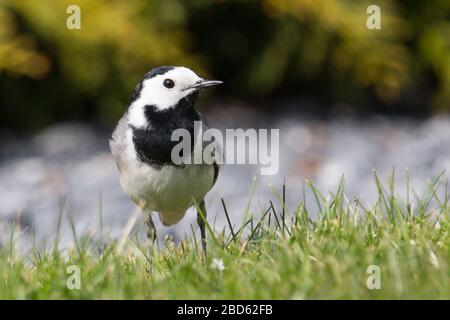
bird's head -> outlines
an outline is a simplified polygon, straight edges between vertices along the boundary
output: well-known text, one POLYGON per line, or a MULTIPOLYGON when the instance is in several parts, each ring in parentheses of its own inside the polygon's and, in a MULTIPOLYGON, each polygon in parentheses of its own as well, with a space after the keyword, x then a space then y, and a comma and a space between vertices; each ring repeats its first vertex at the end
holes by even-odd
POLYGON ((207 80, 200 77, 194 72, 188 68, 184 67, 160 66, 146 73, 143 78, 134 91, 131 100, 130 105, 131 117, 134 114, 135 119, 129 119, 137 125, 141 122, 138 118, 140 118, 138 109, 142 109, 146 105, 152 105, 156 110, 161 111, 176 106, 185 98, 202 89, 223 83, 221 81, 211 80, 207 80))

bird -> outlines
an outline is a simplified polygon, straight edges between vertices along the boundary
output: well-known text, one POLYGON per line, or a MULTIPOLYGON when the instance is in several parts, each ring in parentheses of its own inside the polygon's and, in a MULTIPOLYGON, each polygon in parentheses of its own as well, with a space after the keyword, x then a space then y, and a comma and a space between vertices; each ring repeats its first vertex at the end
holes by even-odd
MULTIPOLYGON (((152 212, 157 212, 163 225, 168 226, 175 225, 184 217, 188 209, 193 206, 197 206, 197 221, 200 231, 203 251, 206 256, 206 245, 205 222, 207 215, 205 201, 205 197, 217 181, 219 173, 219 164, 215 161, 209 164, 174 163, 171 157, 172 149, 178 142, 171 139, 173 131, 177 129, 185 129, 194 136, 194 121, 200 121, 204 128, 208 127, 204 118, 195 108, 200 90, 224 83, 217 80, 208 80, 200 77, 189 68, 180 66, 159 66, 145 73, 133 91, 127 108, 115 128, 109 140, 110 150, 118 169, 120 185, 132 201, 140 207, 145 214, 145 222, 147 229, 147 237, 153 241, 158 237, 152 217, 152 212)), ((202 139, 190 139, 194 150, 203 146, 202 139)))

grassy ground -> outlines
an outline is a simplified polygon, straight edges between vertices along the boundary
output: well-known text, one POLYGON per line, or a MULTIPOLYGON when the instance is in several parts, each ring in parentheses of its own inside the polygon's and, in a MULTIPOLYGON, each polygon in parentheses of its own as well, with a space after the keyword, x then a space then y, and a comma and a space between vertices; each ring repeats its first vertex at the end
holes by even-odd
POLYGON ((393 298, 429 298, 450 299, 449 193, 447 183, 442 175, 430 183, 428 191, 420 198, 408 189, 403 200, 394 189, 393 178, 384 188, 375 176, 379 192, 379 199, 371 208, 361 205, 358 200, 346 201, 343 182, 336 193, 324 198, 310 183, 309 188, 315 193, 318 218, 313 221, 305 203, 301 201, 295 210, 289 210, 282 205, 284 191, 279 196, 279 203, 268 203, 268 208, 259 218, 249 219, 240 227, 233 227, 233 232, 213 232, 209 225, 208 254, 205 264, 202 260, 201 248, 194 239, 176 245, 168 240, 164 250, 155 250, 150 243, 140 243, 133 233, 115 241, 102 234, 94 236, 88 233, 76 237, 72 249, 59 250, 56 241, 45 249, 32 249, 28 254, 20 254, 14 247, 18 237, 11 233, 10 245, 0 248, 0 299, 71 299, 75 298, 90 299, 180 299, 184 298, 227 299, 258 299, 393 298), (367 283, 377 286, 377 278, 381 289, 369 289, 367 283), (78 267, 80 271, 79 283, 77 276, 78 267), (80 288, 70 289, 79 284, 80 288))

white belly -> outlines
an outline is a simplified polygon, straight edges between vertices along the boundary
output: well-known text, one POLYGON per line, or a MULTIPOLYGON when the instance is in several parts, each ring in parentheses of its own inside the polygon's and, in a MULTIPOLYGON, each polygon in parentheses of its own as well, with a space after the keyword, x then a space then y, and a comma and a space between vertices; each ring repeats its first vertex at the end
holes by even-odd
POLYGON ((147 210, 155 211, 159 212, 163 220, 167 221, 169 225, 178 222, 184 215, 187 209, 193 205, 193 198, 199 204, 212 186, 214 171, 213 166, 201 165, 190 165, 182 168, 171 166, 164 166, 158 169, 143 163, 136 166, 131 166, 120 173, 120 180, 122 187, 136 204, 143 200, 147 210), (170 224, 169 220, 176 220, 170 224))

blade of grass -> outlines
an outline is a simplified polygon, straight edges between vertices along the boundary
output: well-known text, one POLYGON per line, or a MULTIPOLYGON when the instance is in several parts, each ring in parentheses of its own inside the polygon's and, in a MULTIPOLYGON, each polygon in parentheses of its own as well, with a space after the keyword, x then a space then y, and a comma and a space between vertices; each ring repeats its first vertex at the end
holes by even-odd
POLYGON ((228 212, 226 205, 223 198, 221 198, 222 205, 224 210, 228 225, 229 226, 233 241, 236 242, 236 235, 233 228, 228 212))

